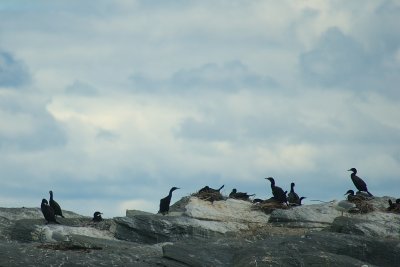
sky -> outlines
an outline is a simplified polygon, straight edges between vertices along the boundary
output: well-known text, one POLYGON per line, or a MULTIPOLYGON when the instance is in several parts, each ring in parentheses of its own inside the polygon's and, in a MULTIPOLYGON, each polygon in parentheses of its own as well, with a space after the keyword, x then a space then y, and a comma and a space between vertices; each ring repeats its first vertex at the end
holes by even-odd
POLYGON ((234 187, 241 192, 255 193, 258 198, 271 198, 271 187, 265 177, 274 177, 278 186, 289 191, 291 181, 296 183, 295 191, 306 198, 305 204, 344 198, 343 194, 349 189, 354 189, 348 169, 355 167, 374 195, 400 198, 400 2, 385 0, 334 1, 210 0, 195 1, 131 0, 97 1, 1 0, 0 9, 0 207, 39 207, 42 198, 48 198, 50 189, 63 209, 90 216, 97 210, 102 211, 105 217, 124 216, 126 208, 157 212, 160 199, 174 186, 181 187, 173 193, 172 203, 195 192, 206 185, 215 188, 225 185, 222 191, 227 196, 234 187))

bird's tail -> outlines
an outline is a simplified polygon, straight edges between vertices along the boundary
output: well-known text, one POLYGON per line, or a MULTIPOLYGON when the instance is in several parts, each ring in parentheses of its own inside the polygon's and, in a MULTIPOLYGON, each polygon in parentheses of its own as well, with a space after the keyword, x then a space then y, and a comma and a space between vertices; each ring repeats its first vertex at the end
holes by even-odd
POLYGON ((224 186, 223 184, 217 191, 220 191, 224 186))
POLYGON ((373 196, 369 191, 365 191, 367 192, 369 196, 373 197, 373 196))

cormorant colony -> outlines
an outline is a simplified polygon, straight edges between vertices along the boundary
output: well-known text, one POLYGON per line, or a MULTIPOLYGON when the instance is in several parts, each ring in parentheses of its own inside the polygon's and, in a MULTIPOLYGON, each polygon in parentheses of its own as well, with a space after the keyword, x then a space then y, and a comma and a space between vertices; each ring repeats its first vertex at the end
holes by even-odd
MULTIPOLYGON (((356 168, 352 168, 348 170, 352 172, 350 177, 354 185, 358 191, 356 193, 351 189, 346 192, 347 199, 340 201, 335 204, 335 208, 341 211, 348 211, 352 209, 356 206, 355 203, 373 198, 373 195, 368 191, 366 183, 358 176, 356 168)), ((264 178, 269 180, 272 193, 273 196, 269 199, 265 200, 257 198, 252 201, 254 203, 264 203, 272 201, 287 206, 299 206, 305 197, 301 197, 294 191, 295 183, 291 182, 289 193, 275 184, 275 179, 272 177, 264 178)), ((60 205, 53 199, 53 191, 49 191, 50 196, 49 201, 42 199, 41 206, 41 210, 46 221, 46 223, 52 223, 61 224, 56 220, 56 216, 64 217, 60 205)), ((172 187, 169 191, 168 195, 160 200, 159 209, 158 213, 164 215, 168 214, 173 191, 180 189, 177 187, 172 187)), ((235 187, 229 195, 229 198, 231 198, 248 201, 251 196, 255 195, 242 192, 238 192, 235 187)), ((220 194, 220 190, 225 186, 223 184, 219 189, 215 189, 205 186, 198 191, 198 194, 220 194)), ((387 211, 393 211, 400 212, 400 199, 397 199, 394 204, 389 198, 387 211)), ((100 212, 96 211, 93 215, 92 222, 99 222, 103 220, 100 212)))

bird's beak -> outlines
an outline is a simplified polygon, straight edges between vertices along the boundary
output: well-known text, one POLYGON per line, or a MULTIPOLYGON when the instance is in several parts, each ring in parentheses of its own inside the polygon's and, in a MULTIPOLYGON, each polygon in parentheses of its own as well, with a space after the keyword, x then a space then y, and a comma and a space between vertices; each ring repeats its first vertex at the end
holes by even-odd
POLYGON ((353 171, 350 169, 348 170, 346 171, 353 171))

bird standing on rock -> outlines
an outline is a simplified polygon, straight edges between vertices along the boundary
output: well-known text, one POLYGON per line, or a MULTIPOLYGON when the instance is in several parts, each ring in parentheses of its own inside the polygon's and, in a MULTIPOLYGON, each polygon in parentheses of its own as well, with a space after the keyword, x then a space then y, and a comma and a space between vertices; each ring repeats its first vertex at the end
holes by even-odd
POLYGON ((288 197, 287 197, 289 204, 300 204, 300 199, 298 195, 294 190, 295 183, 293 181, 291 184, 291 188, 289 194, 288 192, 288 197))
POLYGON ((287 205, 287 197, 286 195, 287 191, 283 191, 283 189, 282 188, 275 185, 275 182, 274 178, 270 177, 266 178, 264 178, 271 182, 271 186, 273 197, 276 200, 282 203, 286 203, 287 205))
POLYGON ((350 201, 362 201, 370 199, 366 194, 364 196, 363 194, 365 193, 359 194, 362 192, 357 192, 357 194, 355 194, 353 190, 349 190, 343 195, 347 195, 347 200, 350 201))
POLYGON ((356 168, 352 168, 347 171, 352 171, 351 178, 355 186, 358 190, 359 191, 363 191, 368 193, 368 195, 372 197, 373 195, 368 191, 366 183, 359 177, 355 174, 357 174, 357 170, 356 168))
POLYGON ((104 214, 98 211, 97 211, 95 212, 94 213, 92 221, 95 222, 99 222, 103 220, 101 214, 104 214))
POLYGON ((206 186, 202 188, 197 192, 199 193, 216 193, 218 192, 219 194, 220 190, 225 186, 223 184, 219 189, 215 189, 211 188, 208 186, 206 186))
POLYGON ((345 211, 348 212, 356 209, 356 205, 353 203, 347 200, 342 200, 338 202, 336 200, 334 203, 334 208, 339 211, 341 212, 341 216, 343 216, 343 212, 345 211))
POLYGON ((242 192, 237 192, 237 189, 233 188, 235 189, 232 189, 232 191, 229 195, 230 198, 245 200, 249 200, 249 198, 250 196, 254 196, 254 194, 250 195, 249 194, 242 192))
POLYGON ((50 196, 49 203, 52 208, 53 208, 55 215, 58 215, 64 218, 60 205, 53 199, 53 191, 50 190, 49 192, 50 196))
POLYGON ((47 200, 46 199, 42 199, 41 206, 41 210, 44 217, 46 221, 46 224, 51 223, 53 223, 60 224, 60 223, 56 221, 55 214, 53 208, 49 205, 47 200))
POLYGON ((165 197, 160 200, 160 207, 158 213, 160 213, 164 215, 168 213, 169 213, 169 207, 171 200, 172 196, 172 192, 181 188, 176 187, 172 187, 169 192, 168 196, 165 197))

